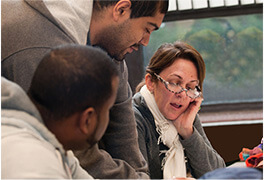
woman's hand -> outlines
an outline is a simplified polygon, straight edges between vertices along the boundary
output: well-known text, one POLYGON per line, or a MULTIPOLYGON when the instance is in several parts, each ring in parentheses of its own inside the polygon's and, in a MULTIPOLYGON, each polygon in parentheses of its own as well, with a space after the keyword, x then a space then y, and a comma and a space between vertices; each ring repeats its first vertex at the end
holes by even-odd
POLYGON ((199 98, 194 99, 194 101, 190 103, 188 107, 177 119, 173 121, 173 123, 177 130, 180 135, 185 139, 189 138, 192 135, 193 131, 193 124, 195 117, 199 110, 203 99, 202 97, 197 97, 199 98))

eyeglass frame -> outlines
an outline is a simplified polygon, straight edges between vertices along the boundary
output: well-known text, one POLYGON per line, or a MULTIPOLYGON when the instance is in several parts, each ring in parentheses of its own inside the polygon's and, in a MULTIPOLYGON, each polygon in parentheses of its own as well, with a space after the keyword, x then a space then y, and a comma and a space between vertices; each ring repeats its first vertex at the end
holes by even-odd
POLYGON ((191 98, 194 99, 199 98, 197 97, 201 97, 202 93, 200 88, 199 86, 195 86, 195 87, 197 90, 199 94, 198 96, 194 98, 189 96, 187 93, 188 91, 188 89, 183 88, 180 84, 176 83, 171 83, 165 80, 160 76, 158 74, 154 73, 154 74, 157 78, 159 80, 164 84, 167 90, 175 94, 178 94, 184 91, 185 91, 186 95, 191 98), (171 90, 168 88, 168 84, 172 84, 180 87, 181 89, 181 91, 177 92, 175 92, 171 90))

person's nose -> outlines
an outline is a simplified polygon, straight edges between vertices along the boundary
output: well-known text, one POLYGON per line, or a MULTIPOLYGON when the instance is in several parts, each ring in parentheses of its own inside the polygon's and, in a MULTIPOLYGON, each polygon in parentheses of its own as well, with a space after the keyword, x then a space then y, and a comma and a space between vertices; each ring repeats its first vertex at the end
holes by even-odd
POLYGON ((182 91, 178 93, 175 93, 176 97, 179 98, 183 98, 187 97, 186 91, 182 89, 182 91))
POLYGON ((144 45, 142 46, 147 46, 149 42, 150 36, 150 34, 149 33, 145 33, 140 41, 140 44, 144 45))

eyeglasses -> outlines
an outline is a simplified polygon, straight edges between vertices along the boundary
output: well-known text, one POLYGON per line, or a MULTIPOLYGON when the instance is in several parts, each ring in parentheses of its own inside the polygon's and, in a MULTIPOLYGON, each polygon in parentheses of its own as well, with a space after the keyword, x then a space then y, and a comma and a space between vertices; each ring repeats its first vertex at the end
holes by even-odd
POLYGON ((202 94, 201 90, 199 86, 195 86, 194 88, 187 89, 183 88, 180 84, 176 83, 171 83, 166 81, 158 75, 155 72, 154 74, 158 79, 159 80, 165 85, 166 89, 173 93, 178 94, 182 92, 183 91, 185 91, 186 95, 191 98, 194 99, 201 96, 202 94))

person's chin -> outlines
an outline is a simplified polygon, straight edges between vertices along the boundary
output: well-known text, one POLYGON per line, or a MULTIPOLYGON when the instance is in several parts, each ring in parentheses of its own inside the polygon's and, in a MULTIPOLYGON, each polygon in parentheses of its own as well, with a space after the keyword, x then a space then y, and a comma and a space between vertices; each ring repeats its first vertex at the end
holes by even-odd
POLYGON ((174 119, 174 117, 170 115, 163 116, 166 117, 164 118, 170 121, 173 121, 174 119))
POLYGON ((111 57, 118 61, 123 61, 125 59, 125 55, 127 54, 123 55, 119 54, 121 55, 115 55, 111 57))
POLYGON ((172 121, 176 121, 178 117, 173 117, 168 120, 172 121))
POLYGON ((168 115, 168 118, 167 119, 171 121, 173 121, 178 120, 176 119, 180 116, 179 115, 171 114, 173 115, 168 115))
POLYGON ((133 51, 133 49, 131 48, 129 48, 125 50, 118 54, 120 55, 117 55, 117 60, 120 61, 124 60, 127 55, 132 53, 133 51), (132 49, 131 51, 129 50, 132 49))

